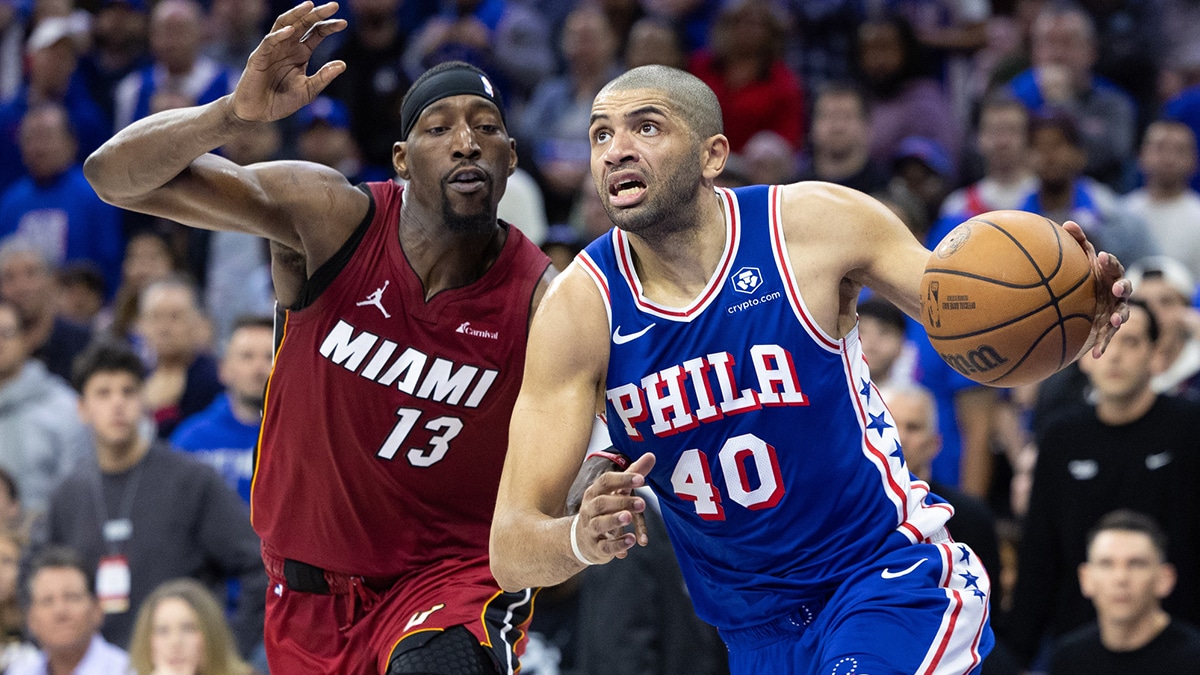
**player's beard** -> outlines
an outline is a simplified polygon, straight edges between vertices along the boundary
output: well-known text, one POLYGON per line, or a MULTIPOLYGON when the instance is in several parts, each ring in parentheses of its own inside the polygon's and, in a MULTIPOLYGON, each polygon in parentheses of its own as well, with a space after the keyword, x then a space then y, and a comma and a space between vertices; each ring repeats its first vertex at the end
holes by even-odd
POLYGON ((693 203, 702 179, 702 168, 695 160, 699 148, 694 148, 695 152, 686 153, 679 161, 668 164, 660 181, 651 171, 644 171, 647 182, 647 190, 654 183, 656 189, 640 204, 631 208, 621 208, 613 206, 608 198, 607 182, 600 188, 604 207, 614 225, 624 231, 644 237, 658 237, 670 235, 693 226, 695 222, 692 216, 695 210, 693 203))
MULTIPOLYGON (((468 234, 487 231, 496 226, 496 216, 494 207, 485 209, 478 213, 457 213, 451 203, 445 179, 441 185, 442 203, 442 216, 444 225, 452 232, 459 234, 468 234)), ((489 206, 493 203, 493 184, 490 174, 485 179, 486 185, 482 197, 489 206)))

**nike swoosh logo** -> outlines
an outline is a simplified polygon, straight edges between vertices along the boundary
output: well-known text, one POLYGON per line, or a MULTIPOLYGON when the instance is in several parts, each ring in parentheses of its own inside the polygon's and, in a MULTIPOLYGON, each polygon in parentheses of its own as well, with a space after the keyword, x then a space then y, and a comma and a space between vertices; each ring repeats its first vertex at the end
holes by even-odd
POLYGON ((620 332, 621 327, 619 326, 615 329, 612 335, 612 339, 614 343, 619 345, 627 343, 636 339, 643 335, 656 325, 656 323, 652 323, 641 330, 631 334, 623 335, 620 332))
POLYGON ((887 579, 893 579, 907 575, 912 572, 923 563, 927 561, 927 558, 922 558, 909 567, 898 572, 891 572, 889 569, 885 568, 881 573, 882 578, 887 579))

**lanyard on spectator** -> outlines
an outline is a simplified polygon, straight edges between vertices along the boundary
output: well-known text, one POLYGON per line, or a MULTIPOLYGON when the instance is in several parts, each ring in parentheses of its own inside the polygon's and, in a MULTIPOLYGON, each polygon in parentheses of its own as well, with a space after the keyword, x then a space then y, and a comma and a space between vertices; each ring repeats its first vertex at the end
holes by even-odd
POLYGON ((103 538, 106 550, 111 554, 116 554, 123 548, 122 544, 130 539, 132 535, 132 527, 131 514, 134 500, 144 465, 144 457, 131 471, 123 490, 116 517, 110 520, 108 512, 103 483, 103 471, 98 474, 96 497, 96 503, 97 513, 100 517, 103 538))

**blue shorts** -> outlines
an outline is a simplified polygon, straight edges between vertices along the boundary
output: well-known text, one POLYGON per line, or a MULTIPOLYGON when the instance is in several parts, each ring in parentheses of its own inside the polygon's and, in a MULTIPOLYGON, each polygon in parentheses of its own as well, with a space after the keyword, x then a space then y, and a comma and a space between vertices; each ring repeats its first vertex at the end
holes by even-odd
POLYGON ((859 567, 827 600, 801 604, 790 614, 757 626, 720 632, 730 651, 730 666, 732 675, 765 673, 807 675, 942 675, 976 673, 995 642, 988 622, 990 585, 986 571, 972 550, 964 544, 948 541, 903 546, 859 567))

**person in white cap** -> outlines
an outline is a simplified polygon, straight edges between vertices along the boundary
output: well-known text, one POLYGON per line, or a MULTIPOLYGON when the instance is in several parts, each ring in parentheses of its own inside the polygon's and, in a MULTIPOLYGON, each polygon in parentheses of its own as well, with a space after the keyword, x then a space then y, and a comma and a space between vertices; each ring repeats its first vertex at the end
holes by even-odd
POLYGON ((1134 284, 1134 297, 1142 299, 1154 313, 1161 327, 1161 337, 1159 341, 1159 371, 1150 384, 1156 392, 1200 400, 1200 314, 1192 303, 1196 290, 1196 282, 1185 264, 1170 256, 1160 255, 1141 259, 1129 267, 1128 277, 1134 284))

